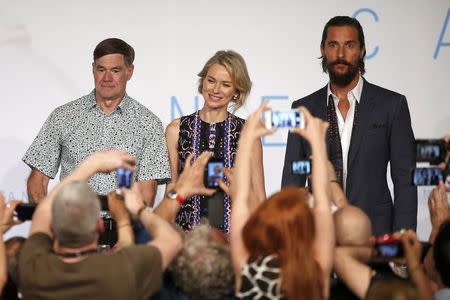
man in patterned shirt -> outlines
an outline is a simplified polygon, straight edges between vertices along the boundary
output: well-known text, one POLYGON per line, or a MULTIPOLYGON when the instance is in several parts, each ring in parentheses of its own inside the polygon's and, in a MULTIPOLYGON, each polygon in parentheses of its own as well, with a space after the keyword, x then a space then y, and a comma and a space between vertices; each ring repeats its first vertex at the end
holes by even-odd
MULTIPOLYGON (((89 94, 55 109, 48 118, 22 160, 32 168, 27 183, 28 197, 31 202, 39 203, 47 194, 49 178, 54 178, 61 164, 61 180, 76 168, 84 159, 95 152, 115 149, 125 151, 132 155, 137 161, 137 170, 135 178, 149 206, 153 205, 158 182, 166 182, 170 177, 170 170, 163 127, 160 119, 144 106, 133 99, 126 94, 126 83, 132 78, 134 67, 133 63, 135 55, 134 49, 124 41, 116 38, 110 38, 99 43, 95 49, 93 55, 94 60, 92 67, 95 84, 95 89, 89 94)), ((106 174, 98 174, 91 178, 89 184, 92 190, 100 194, 105 194, 117 188, 116 171, 106 174)))

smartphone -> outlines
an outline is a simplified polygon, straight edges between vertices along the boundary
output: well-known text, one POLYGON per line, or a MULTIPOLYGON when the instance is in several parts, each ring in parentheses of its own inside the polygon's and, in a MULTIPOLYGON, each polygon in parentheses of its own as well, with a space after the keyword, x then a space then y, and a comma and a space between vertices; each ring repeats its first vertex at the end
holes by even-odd
POLYGON ((311 164, 311 160, 307 159, 308 160, 295 160, 291 162, 291 173, 297 175, 310 175, 312 166, 311 164))
POLYGON ((24 221, 31 220, 37 206, 36 204, 26 203, 21 203, 17 205, 15 209, 15 214, 20 221, 24 221))
POLYGON ((219 184, 215 180, 220 178, 223 179, 224 175, 221 169, 224 165, 222 161, 222 160, 215 158, 211 158, 208 163, 205 169, 204 182, 205 186, 208 188, 213 188, 217 190, 220 190, 219 184))
POLYGON ((117 169, 117 173, 118 187, 119 189, 123 187, 128 188, 128 189, 131 188, 133 175, 132 171, 129 170, 124 168, 119 168, 117 169))
POLYGON ((447 151, 447 147, 445 141, 441 139, 419 139, 415 141, 415 152, 416 162, 428 162, 431 164, 436 165, 440 163, 445 161, 447 151))
POLYGON ((391 235, 386 234, 376 239, 375 247, 376 253, 375 259, 385 259, 400 258, 404 256, 404 251, 403 246, 401 240, 396 238, 391 235))
POLYGON ((274 111, 268 110, 263 112, 263 118, 265 125, 265 127, 269 129, 274 128, 298 128, 305 129, 305 120, 304 116, 301 112, 296 110, 282 111, 274 111))
POLYGON ((444 182, 444 175, 441 169, 440 169, 436 167, 431 167, 427 168, 414 168, 412 171, 412 177, 413 185, 417 186, 436 185, 438 184, 440 180, 444 182))

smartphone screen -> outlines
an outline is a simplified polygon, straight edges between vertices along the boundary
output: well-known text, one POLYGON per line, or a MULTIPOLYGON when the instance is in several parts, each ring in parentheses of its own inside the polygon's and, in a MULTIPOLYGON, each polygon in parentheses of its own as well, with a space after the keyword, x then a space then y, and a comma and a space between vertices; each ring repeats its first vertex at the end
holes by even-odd
POLYGON ((440 163, 444 161, 447 152, 446 150, 445 141, 440 139, 424 140, 415 140, 415 146, 416 162, 428 162, 435 165, 440 163))
POLYGON ((403 246, 401 240, 396 238, 391 235, 386 234, 376 239, 375 245, 376 255, 375 259, 384 259, 399 258, 404 256, 403 246))
POLYGON ((377 256, 377 257, 382 258, 398 258, 403 257, 404 253, 403 252, 403 247, 400 241, 397 243, 384 243, 376 244, 377 256))
POLYGON ((223 167, 223 163, 220 159, 216 159, 212 158, 208 163, 205 170, 205 186, 209 188, 212 188, 219 189, 219 184, 215 180, 220 178, 223 179, 224 175, 221 169, 223 167))
POLYGON ((428 168, 414 168, 412 172, 412 175, 413 185, 417 186, 436 185, 438 184, 440 180, 443 181, 444 179, 443 175, 442 170, 436 167, 432 167, 428 168))
POLYGON ((304 128, 305 122, 303 115, 299 111, 295 110, 291 110, 287 111, 265 111, 263 117, 265 124, 266 128, 304 128))
POLYGON ((297 175, 307 175, 311 174, 311 161, 309 160, 296 160, 291 162, 291 173, 297 175))
POLYGON ((120 188, 124 187, 129 189, 130 187, 131 189, 133 173, 129 170, 124 168, 118 168, 117 171, 118 188, 120 188))

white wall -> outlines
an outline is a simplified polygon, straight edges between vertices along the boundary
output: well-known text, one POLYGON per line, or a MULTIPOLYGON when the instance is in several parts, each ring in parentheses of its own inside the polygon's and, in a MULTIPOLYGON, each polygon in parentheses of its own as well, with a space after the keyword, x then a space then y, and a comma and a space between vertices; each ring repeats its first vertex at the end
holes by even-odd
MULTIPOLYGON (((237 113, 244 117, 258 106, 263 96, 283 96, 276 106, 289 109, 291 101, 311 93, 326 84, 327 76, 321 72, 319 45, 324 24, 334 15, 357 15, 365 30, 367 49, 369 56, 377 49, 376 55, 366 61, 367 69, 366 80, 407 95, 415 137, 439 137, 450 132, 449 72, 450 66, 450 24, 450 6, 448 1, 359 1, 355 0, 341 1, 337 6, 335 1, 214 1, 208 0, 188 1, 182 0, 152 1, 54 1, 50 0, 30 1, 18 0, 12 1, 0 0, 0 73, 2 114, 0 120, 0 142, 1 148, 0 191, 8 201, 13 198, 26 198, 26 178, 30 170, 21 162, 21 158, 48 115, 56 107, 90 92, 93 87, 91 71, 92 51, 98 42, 107 37, 119 37, 130 43, 136 50, 135 73, 128 87, 128 93, 155 112, 166 125, 173 115, 178 118, 179 112, 171 108, 171 99, 175 97, 184 114, 193 112, 196 93, 197 74, 207 59, 219 49, 233 49, 241 53, 246 60, 254 86, 247 105, 237 113), (434 57, 439 44, 439 54, 434 57)), ((267 145, 264 150, 267 192, 272 193, 280 187, 284 145, 272 146, 267 145)), ((421 206, 419 213, 419 232, 425 239, 429 229, 427 214, 421 206)), ((266 139, 268 143, 286 143, 283 135, 266 139)), ((425 205, 426 192, 420 190, 420 205, 425 205)), ((26 234, 25 225, 18 229, 20 234, 26 234)))

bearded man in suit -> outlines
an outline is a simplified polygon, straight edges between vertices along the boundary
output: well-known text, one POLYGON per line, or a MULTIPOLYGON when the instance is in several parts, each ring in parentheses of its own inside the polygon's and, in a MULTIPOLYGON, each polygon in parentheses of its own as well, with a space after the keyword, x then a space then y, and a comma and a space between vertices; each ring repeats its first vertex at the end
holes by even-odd
MULTIPOLYGON (((417 217, 417 192, 411 181, 411 170, 415 165, 413 148, 414 139, 408 107, 405 96, 372 84, 361 76, 365 74, 364 59, 366 53, 363 29, 356 19, 345 16, 336 16, 329 20, 323 31, 321 44, 322 64, 323 71, 329 74, 329 84, 310 95, 293 102, 292 109, 303 105, 314 115, 330 122, 327 136, 328 154, 336 172, 337 181, 343 188, 350 203, 362 209, 371 219, 374 235, 389 233, 402 228, 416 229, 417 217), (394 201, 392 201, 386 178, 387 168, 389 161, 394 185, 394 201)), ((311 152, 308 143, 297 134, 289 134, 287 143, 282 181, 282 186, 305 186, 306 177, 291 174, 290 167, 293 160, 309 158, 311 152)))

